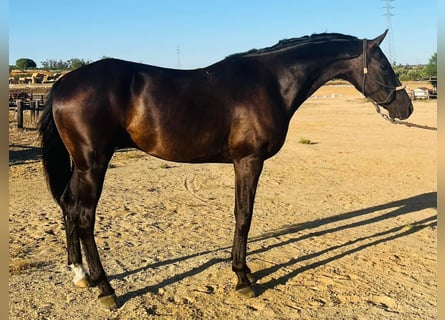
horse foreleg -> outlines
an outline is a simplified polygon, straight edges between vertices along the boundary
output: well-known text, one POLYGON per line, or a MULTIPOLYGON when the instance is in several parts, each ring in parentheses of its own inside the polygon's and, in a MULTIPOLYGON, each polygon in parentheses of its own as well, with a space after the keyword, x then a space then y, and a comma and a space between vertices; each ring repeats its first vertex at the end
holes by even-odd
POLYGON ((256 157, 247 157, 234 162, 235 176, 235 216, 236 222, 234 238, 232 250, 232 269, 237 276, 237 283, 235 288, 237 292, 244 296, 251 297, 257 296, 252 286, 254 280, 250 270, 246 264, 247 242, 249 232, 252 218, 254 201, 259 177, 261 173, 264 161, 256 157))

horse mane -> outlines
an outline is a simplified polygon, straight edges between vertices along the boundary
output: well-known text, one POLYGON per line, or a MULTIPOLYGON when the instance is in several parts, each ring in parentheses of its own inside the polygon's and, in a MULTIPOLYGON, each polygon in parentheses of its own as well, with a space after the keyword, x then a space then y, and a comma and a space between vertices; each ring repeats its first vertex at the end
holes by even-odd
POLYGON ((318 34, 306 35, 301 37, 295 38, 283 39, 279 41, 275 45, 259 49, 251 49, 247 51, 239 53, 231 54, 226 58, 233 57, 238 57, 259 55, 269 53, 271 53, 287 49, 305 45, 313 43, 325 42, 330 41, 338 41, 357 40, 358 38, 353 36, 337 33, 322 33, 318 34))

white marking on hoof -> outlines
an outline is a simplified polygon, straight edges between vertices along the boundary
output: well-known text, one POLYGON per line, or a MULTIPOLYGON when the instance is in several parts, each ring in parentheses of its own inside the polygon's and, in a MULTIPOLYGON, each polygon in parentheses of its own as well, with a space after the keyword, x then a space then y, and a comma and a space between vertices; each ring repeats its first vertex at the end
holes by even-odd
POLYGON ((69 266, 72 271, 73 271, 75 275, 74 276, 73 281, 76 287, 80 287, 83 288, 88 287, 87 273, 86 272, 83 266, 84 265, 75 264, 73 264, 69 266))

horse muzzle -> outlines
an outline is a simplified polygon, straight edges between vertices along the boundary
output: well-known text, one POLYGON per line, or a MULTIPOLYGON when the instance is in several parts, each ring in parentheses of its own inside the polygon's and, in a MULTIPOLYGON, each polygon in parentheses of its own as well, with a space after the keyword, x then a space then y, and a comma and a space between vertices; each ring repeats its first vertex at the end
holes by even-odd
POLYGON ((408 107, 403 109, 398 112, 397 113, 396 117, 401 120, 404 120, 408 118, 412 114, 414 109, 413 106, 412 102, 410 100, 408 107))

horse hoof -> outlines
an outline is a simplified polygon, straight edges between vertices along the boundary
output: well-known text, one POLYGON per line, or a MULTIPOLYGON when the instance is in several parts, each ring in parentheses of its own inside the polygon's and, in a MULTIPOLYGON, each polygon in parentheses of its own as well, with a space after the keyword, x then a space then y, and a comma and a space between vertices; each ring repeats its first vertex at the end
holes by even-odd
POLYGON ((75 283, 75 287, 78 288, 88 288, 90 286, 89 282, 87 278, 83 278, 81 279, 75 283))
POLYGON ((108 309, 113 309, 117 308, 117 299, 115 294, 111 294, 113 295, 103 296, 102 296, 98 298, 100 306, 103 308, 108 309))
POLYGON ((252 298, 257 296, 257 294, 251 285, 247 287, 241 288, 236 290, 236 293, 240 296, 244 298, 252 298))

